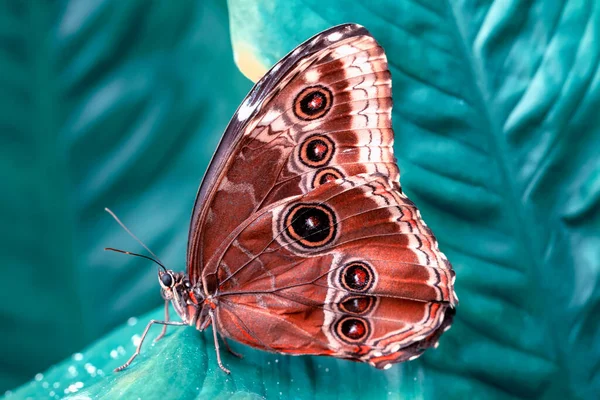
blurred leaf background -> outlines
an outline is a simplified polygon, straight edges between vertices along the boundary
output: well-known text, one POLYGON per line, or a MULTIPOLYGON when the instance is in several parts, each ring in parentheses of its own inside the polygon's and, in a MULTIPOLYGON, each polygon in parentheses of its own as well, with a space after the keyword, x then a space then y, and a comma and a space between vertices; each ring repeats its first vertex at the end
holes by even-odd
POLYGON ((103 251, 106 245, 139 251, 139 246, 102 210, 108 206, 173 269, 184 270, 189 219, 197 187, 224 128, 251 85, 233 64, 225 3, 221 1, 23 1, 0 1, 0 157, 3 191, 0 197, 2 267, 6 285, 0 293, 2 313, 0 388, 6 389, 30 379, 33 375, 81 348, 132 316, 153 309, 162 302, 158 291, 155 265, 142 260, 103 251))
POLYGON ((145 262, 101 251, 106 246, 139 249, 101 209, 111 207, 170 267, 184 269, 188 222, 196 188, 225 125, 251 85, 235 67, 233 59, 249 77, 256 79, 275 61, 313 34, 338 23, 357 22, 367 27, 386 49, 394 82, 396 150, 404 188, 419 207, 457 271, 457 290, 461 301, 452 331, 443 336, 439 350, 428 352, 422 359, 381 372, 364 365, 329 359, 283 357, 236 347, 247 356, 243 361, 224 355, 233 375, 227 378, 215 366, 211 337, 188 330, 174 331, 162 342, 147 350, 124 375, 73 377, 69 369, 90 360, 107 371, 125 361, 109 355, 121 342, 124 354, 133 351, 132 337, 144 324, 126 325, 85 350, 82 359, 68 359, 16 392, 23 397, 49 393, 43 383, 83 381, 86 396, 161 398, 348 397, 354 395, 400 398, 600 398, 600 130, 600 3, 593 0, 537 1, 414 0, 361 2, 299 0, 146 2, 132 1, 1 2, 0 20, 0 159, 4 193, 0 198, 3 287, 2 295, 2 388, 14 387, 53 363, 86 346, 132 316, 155 308, 160 302, 154 267, 145 262))

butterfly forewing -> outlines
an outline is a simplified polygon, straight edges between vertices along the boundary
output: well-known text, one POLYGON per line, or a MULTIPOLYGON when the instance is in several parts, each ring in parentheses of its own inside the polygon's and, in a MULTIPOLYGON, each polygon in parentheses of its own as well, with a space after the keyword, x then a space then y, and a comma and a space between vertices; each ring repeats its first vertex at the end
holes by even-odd
POLYGON ((402 193, 393 148, 391 80, 384 51, 363 27, 350 24, 329 29, 304 43, 274 66, 250 93, 231 121, 200 189, 193 214, 188 249, 188 272, 192 284, 202 284, 204 291, 215 300, 216 328, 222 335, 261 349, 293 354, 319 354, 364 361, 381 368, 416 356, 434 344, 449 324, 457 300, 453 290, 454 272, 415 205, 402 193))
POLYGON ((391 104, 391 80, 383 50, 364 28, 352 24, 321 34, 302 45, 275 66, 255 87, 234 117, 200 190, 191 226, 188 254, 188 273, 197 279, 225 237, 254 212, 272 202, 309 191, 327 181, 367 172, 384 172, 397 181, 398 172, 393 155, 393 134, 390 120, 391 104), (248 108, 253 108, 253 114, 247 115, 248 108), (225 152, 221 146, 229 146, 225 152))

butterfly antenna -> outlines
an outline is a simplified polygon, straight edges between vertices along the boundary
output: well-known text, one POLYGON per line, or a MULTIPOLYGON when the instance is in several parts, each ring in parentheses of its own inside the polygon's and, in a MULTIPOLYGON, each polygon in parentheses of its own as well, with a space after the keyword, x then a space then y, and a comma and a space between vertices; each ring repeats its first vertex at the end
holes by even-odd
POLYGON ((105 208, 105 211, 108 212, 117 223, 133 238, 146 250, 151 254, 154 258, 138 254, 116 249, 112 248, 105 248, 105 250, 114 251, 122 253, 140 257, 148 259, 153 261, 162 267, 166 272, 166 269, 164 265, 155 253, 152 252, 138 237, 134 235, 116 215, 116 214, 109 209, 110 208, 105 208))
POLYGON ((127 251, 109 247, 103 249, 106 251, 111 251, 125 254, 129 255, 143 258, 154 262, 160 266, 166 273, 168 271, 167 270, 165 266, 159 261, 158 260, 148 256, 127 251))

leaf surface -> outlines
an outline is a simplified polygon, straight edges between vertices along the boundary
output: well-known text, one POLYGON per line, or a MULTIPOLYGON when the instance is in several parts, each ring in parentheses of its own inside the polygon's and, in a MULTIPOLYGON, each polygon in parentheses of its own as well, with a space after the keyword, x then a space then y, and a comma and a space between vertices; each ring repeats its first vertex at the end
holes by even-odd
POLYGON ((37 373, 81 348, 129 318, 160 305, 155 266, 146 261, 102 251, 107 245, 140 252, 140 248, 102 209, 111 207, 136 234, 173 269, 184 269, 188 225, 195 192, 226 123, 251 85, 236 69, 231 56, 226 7, 221 1, 153 3, 133 1, 0 2, 0 179, 4 188, 0 197, 0 257, 5 284, 0 294, 2 315, 0 391, 32 378, 37 373))
POLYGON ((596 113, 600 104, 600 45, 600 4, 594 1, 528 2, 435 1, 321 2, 313 0, 277 1, 258 5, 250 0, 229 0, 231 27, 237 63, 248 76, 256 75, 256 65, 269 66, 303 40, 332 25, 354 21, 365 26, 385 48, 393 78, 395 149, 401 171, 401 181, 409 197, 416 202, 457 272, 456 290, 461 301, 453 329, 442 338, 440 349, 425 354, 422 378, 432 399, 450 394, 454 398, 491 397, 592 398, 600 394, 600 301, 600 119, 596 113))
MULTIPOLYGON (((321 357, 289 357, 257 351, 235 344, 233 349, 246 355, 241 361, 223 351, 223 358, 232 375, 226 376, 217 368, 211 332, 199 334, 192 329, 172 329, 164 340, 144 349, 141 356, 122 375, 108 372, 126 360, 147 318, 161 318, 160 311, 140 319, 136 326, 125 326, 86 350, 76 367, 79 372, 87 361, 104 371, 105 377, 82 374, 75 378, 68 376, 71 359, 44 374, 44 378, 21 388, 17 395, 35 394, 58 381, 63 389, 81 377, 84 386, 76 393, 92 397, 163 398, 413 398, 436 399, 596 398, 600 392, 600 328, 599 324, 600 224, 600 118, 596 115, 600 105, 599 33, 600 5, 596 1, 533 2, 419 1, 414 0, 367 2, 280 0, 262 3, 248 0, 229 0, 232 37, 237 64, 254 80, 278 59, 308 37, 337 23, 357 22, 368 28, 386 50, 393 78, 396 149, 404 189, 418 205, 457 272, 456 286, 460 302, 452 329, 441 338, 439 349, 428 351, 422 358, 382 372, 361 364, 321 357)), ((156 198, 148 198, 147 207, 162 203, 156 198)), ((144 209, 135 215, 148 215, 144 209)))

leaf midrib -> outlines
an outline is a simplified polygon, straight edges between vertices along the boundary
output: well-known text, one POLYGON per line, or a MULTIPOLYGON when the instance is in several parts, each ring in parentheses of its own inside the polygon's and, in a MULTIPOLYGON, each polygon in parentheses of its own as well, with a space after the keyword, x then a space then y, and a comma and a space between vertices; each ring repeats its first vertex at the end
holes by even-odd
MULTIPOLYGON (((522 264, 530 267, 522 270, 528 277, 530 282, 533 280, 538 281, 543 278, 539 275, 542 270, 541 256, 544 246, 537 238, 541 235, 536 235, 532 230, 536 223, 525 210, 516 186, 511 184, 510 176, 516 176, 514 170, 506 156, 509 150, 505 145, 503 138, 502 124, 495 118, 487 99, 493 98, 488 89, 488 81, 485 69, 479 59, 474 55, 466 35, 460 28, 455 7, 447 1, 446 4, 453 27, 451 29, 455 36, 460 49, 468 63, 468 74, 474 78, 468 83, 474 89, 471 90, 481 107, 483 123, 488 127, 489 134, 485 135, 494 158, 497 162, 497 168, 499 172, 500 183, 509 190, 503 191, 506 201, 514 212, 509 212, 514 233, 516 237, 515 244, 522 250, 518 253, 524 257, 522 264)), ((549 334, 553 344, 553 349, 557 349, 558 339, 553 329, 546 328, 545 332, 549 334)), ((553 350, 551 361, 558 365, 557 352, 553 350)), ((536 315, 539 307, 535 303, 529 313, 536 315)), ((547 360, 546 356, 537 354, 529 349, 530 353, 547 360)), ((548 324, 545 319, 540 318, 539 323, 548 324)), ((532 285, 538 291, 540 287, 532 285)))

